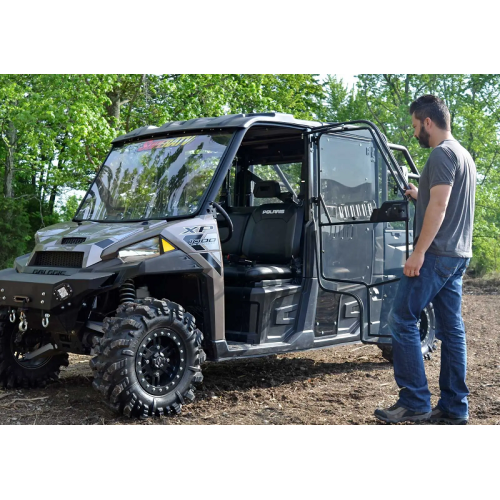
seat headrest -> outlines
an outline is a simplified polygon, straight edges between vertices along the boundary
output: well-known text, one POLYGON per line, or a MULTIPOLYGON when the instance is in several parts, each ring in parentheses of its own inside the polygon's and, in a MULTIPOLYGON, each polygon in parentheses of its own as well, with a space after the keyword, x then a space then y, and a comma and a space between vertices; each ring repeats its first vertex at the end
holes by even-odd
POLYGON ((272 180, 264 181, 256 182, 254 188, 253 193, 256 198, 279 198, 281 192, 279 182, 272 180))

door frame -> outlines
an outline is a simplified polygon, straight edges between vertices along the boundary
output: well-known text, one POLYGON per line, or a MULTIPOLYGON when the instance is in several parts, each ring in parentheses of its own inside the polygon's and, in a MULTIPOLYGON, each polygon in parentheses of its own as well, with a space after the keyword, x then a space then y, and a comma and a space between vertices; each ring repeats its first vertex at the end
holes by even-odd
MULTIPOLYGON (((390 335, 371 334, 371 324, 370 289, 392 283, 398 282, 400 278, 392 279, 373 284, 362 281, 347 280, 327 278, 324 274, 322 265, 323 255, 323 250, 321 228, 346 225, 346 222, 332 222, 321 192, 321 153, 319 147, 321 137, 325 134, 345 133, 349 131, 368 130, 372 140, 372 145, 381 153, 381 159, 396 182, 397 187, 405 200, 405 192, 409 187, 404 174, 390 149, 402 151, 412 171, 411 178, 418 178, 419 174, 406 148, 389 143, 374 123, 366 120, 355 120, 355 121, 327 124, 323 126, 314 128, 307 132, 312 137, 312 141, 315 145, 314 177, 312 202, 316 205, 315 216, 317 224, 316 251, 316 262, 319 287, 326 292, 342 294, 352 297, 358 304, 360 315, 360 340, 365 343, 378 343, 377 340, 382 337, 390 337, 390 335), (364 286, 366 290, 367 305, 357 293, 332 290, 324 286, 327 283, 345 283, 364 286), (326 216, 329 222, 321 222, 322 211, 326 216), (366 309, 366 329, 365 326, 365 307, 366 309)), ((409 257, 409 221, 408 213, 405 220, 406 232, 406 257, 409 257)), ((349 225, 360 224, 377 224, 376 222, 352 220, 348 222, 349 225)))

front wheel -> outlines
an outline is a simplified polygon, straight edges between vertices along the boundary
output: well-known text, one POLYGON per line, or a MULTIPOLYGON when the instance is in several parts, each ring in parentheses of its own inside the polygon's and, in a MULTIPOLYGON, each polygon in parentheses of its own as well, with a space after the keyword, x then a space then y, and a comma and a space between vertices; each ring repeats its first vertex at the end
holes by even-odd
POLYGON ((4 319, 0 319, 0 384, 4 387, 10 389, 19 387, 28 388, 45 387, 48 382, 58 380, 61 366, 69 366, 68 354, 60 351, 50 351, 44 356, 27 359, 26 355, 33 352, 50 343, 50 335, 45 332, 37 331, 31 331, 25 332, 21 339, 17 341, 17 326, 4 319))
MULTIPOLYGON (((433 305, 431 304, 425 307, 421 314, 417 327, 419 328, 422 353, 424 359, 429 360, 431 359, 431 353, 437 349, 437 345, 435 339, 435 315, 433 305)), ((382 352, 382 357, 391 363, 393 363, 393 349, 391 345, 378 345, 382 352)))
POLYGON ((203 334, 195 327, 194 317, 188 313, 179 305, 169 301, 148 298, 135 302, 125 303, 118 308, 116 317, 110 318, 104 323, 105 333, 96 347, 97 356, 91 360, 90 365, 94 372, 93 387, 102 393, 111 409, 126 416, 143 418, 180 413, 183 404, 189 403, 195 398, 193 384, 203 381, 200 365, 207 359, 202 347, 203 334))

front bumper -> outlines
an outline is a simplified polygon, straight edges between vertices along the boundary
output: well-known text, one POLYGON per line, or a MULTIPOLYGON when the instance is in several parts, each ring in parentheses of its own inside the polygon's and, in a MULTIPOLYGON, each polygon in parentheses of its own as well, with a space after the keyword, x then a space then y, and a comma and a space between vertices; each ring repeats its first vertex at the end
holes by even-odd
POLYGON ((71 303, 75 305, 83 301, 85 297, 103 288, 113 284, 115 273, 97 272, 78 272, 70 276, 50 275, 20 273, 13 269, 0 270, 0 307, 25 308, 43 311, 51 311, 59 309, 71 303))

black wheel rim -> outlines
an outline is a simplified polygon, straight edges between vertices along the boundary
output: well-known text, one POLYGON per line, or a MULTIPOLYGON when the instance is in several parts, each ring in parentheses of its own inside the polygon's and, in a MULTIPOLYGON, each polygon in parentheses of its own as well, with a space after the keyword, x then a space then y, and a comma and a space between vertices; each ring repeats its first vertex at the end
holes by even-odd
POLYGON ((183 339, 175 332, 169 329, 164 328, 154 330, 148 333, 142 340, 137 351, 135 368, 138 380, 143 389, 150 394, 157 396, 165 395, 173 390, 182 379, 186 368, 186 349, 183 339))
POLYGON ((54 355, 48 355, 28 360, 23 356, 44 346, 48 342, 45 342, 41 339, 36 339, 29 336, 27 341, 27 333, 25 333, 21 342, 17 343, 15 341, 17 333, 13 330, 11 337, 11 351, 14 361, 23 368, 29 370, 35 370, 44 366, 50 362, 53 356, 54 355), (31 342, 27 343, 29 339, 31 342))
POLYGON ((420 334, 420 338, 422 345, 424 345, 427 339, 429 333, 430 319, 429 314, 426 309, 424 309, 421 314, 419 322, 417 324, 420 334))

